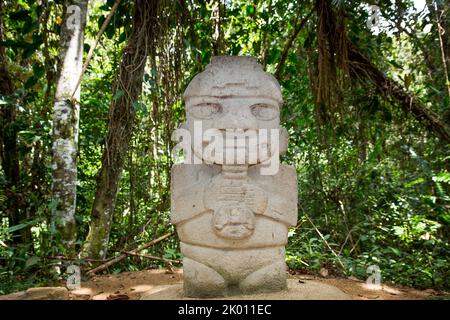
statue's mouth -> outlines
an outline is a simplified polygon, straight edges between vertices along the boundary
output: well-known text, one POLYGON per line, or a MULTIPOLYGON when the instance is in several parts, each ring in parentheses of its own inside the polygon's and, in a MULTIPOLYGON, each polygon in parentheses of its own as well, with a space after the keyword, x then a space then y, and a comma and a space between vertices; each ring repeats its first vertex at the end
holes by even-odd
POLYGON ((180 141, 177 145, 175 151, 183 150, 185 155, 184 164, 202 164, 200 163, 223 165, 255 165, 262 164, 261 171, 261 175, 273 175, 278 171, 279 165, 278 159, 280 154, 286 152, 287 140, 287 131, 280 127, 274 128, 261 128, 255 129, 233 128, 213 128, 209 122, 204 129, 201 121, 194 121, 194 123, 186 123, 185 127, 177 129, 176 139, 180 141))

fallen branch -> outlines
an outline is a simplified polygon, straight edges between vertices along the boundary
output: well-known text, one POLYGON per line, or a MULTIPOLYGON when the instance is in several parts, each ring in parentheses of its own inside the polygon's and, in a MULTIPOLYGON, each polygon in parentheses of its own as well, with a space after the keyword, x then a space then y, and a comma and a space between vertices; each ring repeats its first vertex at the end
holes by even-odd
POLYGON ((124 254, 141 257, 149 259, 154 260, 162 261, 168 264, 175 263, 181 263, 181 260, 177 260, 169 259, 164 258, 151 255, 141 254, 135 252, 129 251, 123 251, 124 254))
POLYGON ((344 241, 344 242, 341 247, 338 254, 341 255, 342 252, 345 246, 346 245, 351 233, 351 230, 350 230, 347 235, 344 241))
POLYGON ((350 251, 348 255, 350 255, 356 248, 356 247, 358 244, 360 240, 360 237, 356 242, 355 244, 350 251))
POLYGON ((343 269, 344 273, 346 273, 346 269, 341 260, 339 256, 331 247, 326 240, 322 234, 315 225, 309 217, 309 216, 305 214, 306 217, 319 235, 329 249, 334 255, 337 259, 339 263, 343 269))
POLYGON ((60 260, 78 262, 82 261, 91 262, 98 262, 105 263, 113 259, 114 258, 106 259, 99 259, 81 258, 77 259, 71 258, 67 258, 63 256, 48 256, 47 259, 54 260, 60 260))
POLYGON ((131 253, 137 253, 155 244, 160 242, 173 235, 175 233, 171 232, 164 235, 156 239, 155 239, 148 243, 128 252, 128 254, 126 253, 122 254, 115 258, 93 269, 92 269, 86 273, 87 276, 91 276, 100 271, 102 271, 113 265, 118 262, 122 261, 123 260, 131 253))

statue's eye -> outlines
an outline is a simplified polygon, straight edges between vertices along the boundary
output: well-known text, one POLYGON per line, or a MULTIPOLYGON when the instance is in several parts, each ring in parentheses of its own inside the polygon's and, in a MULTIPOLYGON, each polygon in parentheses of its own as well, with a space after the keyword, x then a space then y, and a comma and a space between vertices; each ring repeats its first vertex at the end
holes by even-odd
POLYGON ((189 110, 189 112, 193 117, 201 119, 211 119, 217 114, 222 112, 222 106, 218 104, 212 103, 204 103, 192 106, 189 110))
POLYGON ((278 114, 278 113, 277 109, 273 106, 265 104, 255 104, 250 107, 252 113, 257 119, 262 120, 273 120, 278 114))

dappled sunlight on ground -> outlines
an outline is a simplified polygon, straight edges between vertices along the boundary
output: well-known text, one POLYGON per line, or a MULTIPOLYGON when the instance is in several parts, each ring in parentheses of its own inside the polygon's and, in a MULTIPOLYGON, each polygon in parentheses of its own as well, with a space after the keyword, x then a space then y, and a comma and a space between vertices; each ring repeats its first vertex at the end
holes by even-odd
POLYGON ((89 280, 81 282, 82 289, 71 291, 70 295, 75 299, 89 299, 96 300, 119 299, 139 299, 141 294, 152 290, 156 290, 167 285, 174 284, 182 282, 182 270, 176 270, 172 273, 166 270, 161 270, 147 270, 135 272, 128 272, 112 275, 106 275, 96 276, 89 280))
MULTIPOLYGON (((65 283, 61 282, 59 287, 32 289, 7 295, 0 296, 0 300, 19 299, 17 300, 38 299, 106 300, 138 300, 144 295, 148 296, 172 288, 177 284, 181 286, 183 274, 181 268, 171 271, 159 269, 96 276, 90 279, 82 279, 80 289, 68 291, 64 288, 65 283), (34 290, 33 294, 28 292, 34 290)), ((311 275, 291 274, 289 277, 301 291, 303 285, 306 290, 310 281, 335 287, 355 300, 416 300, 431 299, 444 296, 448 297, 448 293, 436 291, 432 289, 422 290, 382 283, 378 288, 368 285, 364 282, 353 277, 343 278, 320 277, 311 275)))
MULTIPOLYGON (((366 284, 366 282, 353 278, 321 278, 308 276, 308 279, 313 279, 337 287, 345 293, 353 297, 353 299, 362 300, 419 300, 431 298, 436 292, 433 290, 419 290, 406 287, 390 285, 381 283, 381 286, 371 286, 366 284)), ((302 276, 295 276, 297 277, 302 278, 302 276)))
MULTIPOLYGON (((175 269, 173 273, 163 270, 147 270, 135 272, 128 272, 115 275, 108 275, 98 276, 88 281, 82 283, 82 288, 79 294, 72 291, 73 299, 91 299, 98 300, 127 298, 132 299, 139 299, 143 293, 156 293, 160 291, 165 290, 168 286, 182 282, 182 269, 175 269)), ((378 290, 374 290, 363 281, 353 278, 327 278, 311 276, 294 275, 289 278, 311 280, 318 281, 338 288, 355 299, 364 300, 382 300, 429 299, 435 292, 432 290, 419 290, 398 286, 388 285, 382 283, 378 290)))

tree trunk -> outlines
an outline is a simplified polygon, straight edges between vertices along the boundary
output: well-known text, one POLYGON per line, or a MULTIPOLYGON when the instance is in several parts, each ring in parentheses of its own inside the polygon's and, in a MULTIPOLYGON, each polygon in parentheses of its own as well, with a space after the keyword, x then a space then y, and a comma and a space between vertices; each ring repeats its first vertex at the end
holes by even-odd
POLYGON ((61 28, 60 41, 60 62, 58 78, 56 88, 53 115, 53 145, 52 174, 53 182, 52 187, 53 199, 57 203, 52 213, 54 225, 58 235, 56 239, 62 243, 68 253, 73 253, 76 236, 75 211, 76 207, 77 155, 78 145, 79 109, 80 89, 75 87, 81 74, 83 53, 84 31, 86 23, 88 4, 88 0, 68 0, 66 16, 61 28))
POLYGON ((91 213, 91 221, 88 235, 82 251, 82 256, 97 259, 102 259, 106 256, 118 189, 125 158, 131 137, 135 118, 135 106, 142 90, 143 77, 147 56, 154 53, 152 43, 155 39, 155 34, 157 26, 157 16, 159 1, 134 0, 133 30, 123 51, 121 65, 113 89, 113 97, 110 105, 108 131, 105 147, 102 158, 102 165, 97 178, 97 184, 95 197, 91 213))
POLYGON ((223 16, 223 12, 224 8, 221 8, 222 6, 221 0, 213 0, 211 4, 212 6, 212 14, 211 18, 213 21, 213 54, 216 56, 223 54, 224 44, 223 34, 222 25, 221 27, 223 16))

